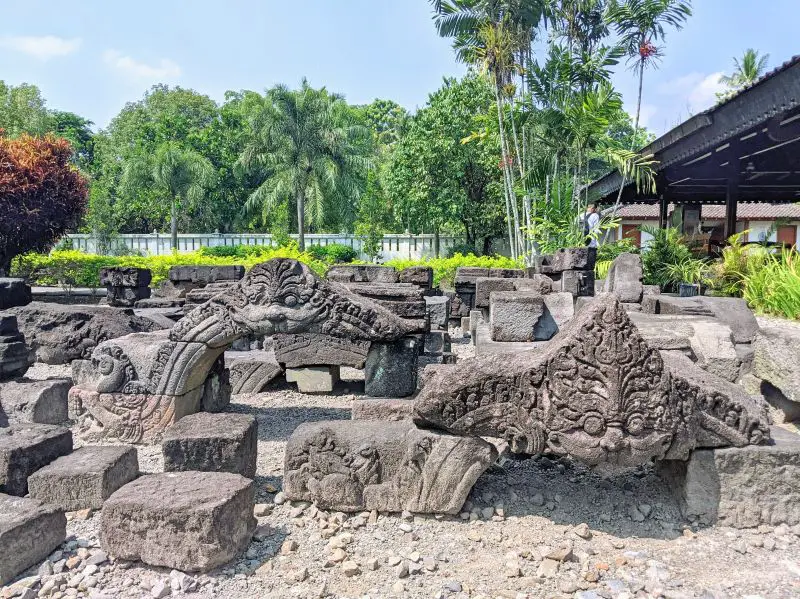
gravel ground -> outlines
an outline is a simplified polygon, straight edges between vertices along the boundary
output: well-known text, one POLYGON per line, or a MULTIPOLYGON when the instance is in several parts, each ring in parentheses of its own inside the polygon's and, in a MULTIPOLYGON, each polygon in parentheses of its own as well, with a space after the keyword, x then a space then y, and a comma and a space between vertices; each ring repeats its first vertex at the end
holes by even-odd
MULTIPOLYGON (((745 531, 723 528, 696 528, 683 521, 664 483, 647 467, 607 480, 568 460, 503 458, 477 482, 461 515, 450 517, 415 516, 411 514, 345 514, 319 511, 314 505, 285 503, 280 492, 285 441, 300 422, 351 417, 349 407, 360 384, 358 371, 344 371, 345 386, 334 395, 304 395, 283 384, 261 394, 234 397, 231 410, 255 415, 259 423, 257 498, 258 531, 245 555, 224 569, 199 576, 129 563, 106 561, 98 542, 99 514, 70 513, 67 544, 14 590, 19 597, 24 584, 31 588, 29 597, 90 597, 98 599, 180 596, 191 598, 420 598, 523 598, 558 597, 583 599, 648 597, 722 599, 800 597, 800 527, 764 527, 745 531)), ((162 466, 158 447, 139 447, 139 460, 143 472, 158 472, 162 466)), ((462 358, 471 354, 472 348, 455 329, 453 350, 462 358)), ((32 374, 48 374, 52 369, 38 368, 32 374)), ((6 588, 0 596, 15 596, 6 588)))

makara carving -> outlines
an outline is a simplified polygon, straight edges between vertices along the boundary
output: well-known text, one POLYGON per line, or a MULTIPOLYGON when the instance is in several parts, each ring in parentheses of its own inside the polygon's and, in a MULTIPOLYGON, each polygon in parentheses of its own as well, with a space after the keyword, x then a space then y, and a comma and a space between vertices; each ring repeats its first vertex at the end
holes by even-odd
POLYGON ((504 437, 514 452, 528 454, 551 453, 569 455, 589 465, 609 469, 635 466, 657 458, 685 459, 694 447, 740 446, 760 443, 769 437, 766 408, 721 379, 710 381, 708 373, 697 374, 691 361, 680 362, 680 367, 669 367, 660 353, 648 346, 617 299, 612 294, 603 294, 582 310, 542 351, 474 358, 437 371, 429 376, 415 404, 415 420, 419 426, 439 428, 456 434, 504 437))

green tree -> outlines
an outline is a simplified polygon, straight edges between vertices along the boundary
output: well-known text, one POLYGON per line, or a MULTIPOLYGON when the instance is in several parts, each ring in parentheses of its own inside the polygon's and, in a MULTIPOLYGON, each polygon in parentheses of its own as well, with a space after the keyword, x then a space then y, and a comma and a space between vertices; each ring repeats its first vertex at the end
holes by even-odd
POLYGON ((93 122, 71 112, 55 110, 51 112, 53 132, 58 136, 67 139, 70 143, 73 149, 75 161, 79 167, 85 170, 91 167, 93 160, 93 146, 94 134, 91 129, 93 122))
POLYGON ((723 98, 752 84, 760 78, 766 71, 769 59, 769 54, 762 55, 756 50, 750 48, 746 50, 741 59, 734 57, 734 72, 730 75, 724 75, 720 77, 719 82, 727 86, 729 91, 717 95, 723 98))
POLYGON ((620 42, 638 74, 638 91, 634 130, 638 131, 640 118, 643 89, 644 69, 656 65, 658 60, 663 53, 663 49, 654 43, 664 40, 667 26, 671 26, 679 30, 692 13, 691 0, 623 0, 612 0, 609 6, 607 18, 615 27, 620 38, 620 42))
POLYGON ((379 147, 391 146, 398 141, 402 134, 406 122, 409 117, 408 111, 392 100, 376 99, 372 103, 356 108, 362 117, 373 132, 375 140, 379 147))
POLYGON ((215 183, 214 170, 209 161, 194 150, 188 149, 173 141, 166 141, 159 146, 153 155, 144 156, 126 163, 121 180, 121 188, 129 192, 148 185, 157 193, 164 195, 169 199, 171 240, 172 248, 177 250, 178 220, 179 211, 201 202, 204 198, 205 190, 215 183))
POLYGON ((441 230, 463 231, 469 244, 484 251, 488 250, 489 239, 503 232, 504 209, 501 158, 496 132, 486 132, 487 123, 491 120, 490 110, 494 102, 492 87, 481 77, 471 74, 460 80, 446 79, 443 86, 429 97, 428 103, 409 122, 405 133, 396 145, 387 165, 385 188, 397 212, 398 219, 411 230, 437 233, 441 230))
POLYGON ((41 136, 53 130, 52 116, 45 106, 45 101, 38 87, 30 84, 24 83, 18 86, 11 86, 0 80, 0 129, 4 129, 6 137, 13 138, 25 133, 35 136, 41 136))
POLYGON ((261 212, 263 220, 285 200, 295 210, 300 249, 304 250, 306 224, 317 228, 354 221, 357 202, 365 186, 367 169, 372 166, 369 130, 356 122, 354 113, 340 96, 328 92, 325 88, 315 90, 304 79, 299 90, 294 91, 281 84, 267 91, 265 103, 252 119, 250 136, 240 157, 240 163, 248 171, 259 175, 261 183, 249 197, 244 208, 250 213, 261 212))

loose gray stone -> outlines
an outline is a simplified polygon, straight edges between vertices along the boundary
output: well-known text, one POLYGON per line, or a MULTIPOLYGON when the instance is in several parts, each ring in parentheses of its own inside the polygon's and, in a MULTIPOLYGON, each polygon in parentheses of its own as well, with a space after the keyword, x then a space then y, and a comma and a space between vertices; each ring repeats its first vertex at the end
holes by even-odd
POLYGON ((597 249, 588 247, 574 247, 570 248, 563 248, 548 256, 548 261, 553 273, 575 270, 588 271, 593 271, 595 266, 596 261, 597 249))
POLYGON ((308 367, 291 368, 287 368, 285 372, 286 381, 296 383, 299 391, 303 393, 330 393, 340 379, 338 366, 306 366, 308 367))
POLYGON ((397 512, 405 510, 416 513, 458 513, 477 478, 498 456, 492 445, 478 438, 453 436, 437 432, 418 429, 410 422, 333 421, 301 424, 292 434, 287 444, 284 474, 284 492, 289 500, 314 501, 320 508, 351 512, 370 510, 397 512))
POLYGON ((229 370, 229 376, 233 394, 256 393, 263 391, 270 382, 283 374, 283 369, 276 360, 272 350, 266 351, 256 350, 244 352, 226 352, 225 356, 226 364, 229 370))
POLYGON ((365 366, 365 394, 371 397, 406 397, 415 393, 417 381, 417 363, 418 353, 417 340, 409 336, 392 343, 373 343, 368 354, 365 366))
POLYGON ((425 289, 431 289, 433 286, 433 270, 431 267, 419 266, 415 266, 406 268, 400 271, 398 277, 399 282, 404 283, 410 283, 425 289))
POLYGON ((53 505, 47 505, 37 500, 0 494, 0 559, 0 585, 7 584, 28 568, 42 561, 66 539, 66 519, 63 512, 53 505))
POLYGON ((355 340, 318 333, 304 333, 302 334, 277 334, 273 336, 275 360, 285 368, 294 368, 306 366, 319 366, 324 365, 347 366, 360 369, 364 367, 364 363, 371 343, 365 340, 355 340))
POLYGON ((546 337, 542 335, 551 333, 552 329, 538 326, 545 309, 543 296, 537 293, 521 292, 512 292, 493 291, 491 295, 490 320, 491 337, 493 341, 506 342, 526 342, 549 339, 552 334, 546 337))
POLYGON ((255 478, 257 453, 257 421, 253 416, 241 414, 211 414, 202 412, 184 417, 166 430, 162 443, 165 471, 183 471, 187 470, 236 473, 251 478, 255 478))
POLYGON ((603 291, 616 293, 621 302, 636 303, 641 302, 644 291, 642 281, 643 273, 641 256, 637 254, 623 253, 613 260, 608 272, 603 291))
POLYGON ((0 426, 5 426, 9 424, 33 423, 40 424, 62 424, 68 419, 67 398, 73 380, 61 378, 41 381, 25 380, 11 381, 0 384, 0 426))
POLYGON ((72 452, 72 435, 69 429, 51 425, 27 424, 25 425, 12 425, 7 428, 0 428, 0 493, 23 496, 28 492, 28 477, 36 471, 59 457, 72 452))
POLYGON ((446 329, 448 325, 450 316, 450 298, 447 296, 427 296, 423 299, 426 303, 426 311, 429 316, 431 325, 446 329))
POLYGON ((139 475, 137 452, 135 448, 127 446, 85 446, 70 454, 59 458, 31 475, 28 480, 30 496, 46 503, 55 505, 66 511, 75 511, 83 509, 100 509, 105 501, 117 490, 134 479, 139 475))
POLYGON ((776 325, 764 327, 756 337, 754 344, 753 374, 763 380, 767 381, 781 392, 788 401, 795 404, 795 409, 800 409, 800 331, 793 327, 776 325))
POLYGON ((249 544, 256 526, 256 521, 253 515, 254 495, 254 482, 236 473, 191 472, 173 472, 143 476, 120 489, 107 500, 102 509, 100 538, 103 549, 118 559, 142 561, 147 564, 185 571, 207 571, 227 563, 244 551, 249 544))
POLYGON ((444 331, 431 331, 425 335, 424 348, 424 353, 431 355, 441 355, 446 352, 450 352, 451 348, 451 340, 448 332, 444 331))
POLYGON ((328 269, 325 277, 329 280, 344 283, 398 283, 398 273, 394 268, 374 265, 335 265, 328 269))
POLYGON ((569 293, 574 297, 591 297, 595 295, 595 280, 593 271, 587 271, 569 270, 561 273, 560 280, 560 290, 569 293))
POLYGON ((244 267, 240 265, 208 266, 202 266, 191 265, 187 266, 174 266, 170 268, 168 275, 169 280, 176 283, 185 282, 207 284, 222 281, 237 281, 243 278, 245 273, 244 267))
POLYGON ((688 461, 667 461, 659 464, 659 471, 676 495, 684 516, 705 525, 719 524, 739 528, 749 528, 761 525, 800 524, 800 435, 780 428, 774 428, 770 431, 775 444, 734 448, 694 450, 688 461))
POLYGON ((22 278, 16 278, 0 277, 0 310, 6 310, 14 307, 28 305, 32 300, 31 289, 22 278))

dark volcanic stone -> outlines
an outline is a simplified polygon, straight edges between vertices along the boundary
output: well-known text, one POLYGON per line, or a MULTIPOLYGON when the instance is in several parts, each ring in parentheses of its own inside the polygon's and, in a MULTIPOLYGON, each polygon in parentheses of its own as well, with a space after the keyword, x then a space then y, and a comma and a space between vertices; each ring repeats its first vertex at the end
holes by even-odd
POLYGON ((392 343, 372 343, 365 365, 365 392, 367 396, 396 398, 412 395, 416 389, 418 348, 416 340, 412 338, 405 338, 392 343))
POLYGON ((8 278, 2 277, 0 280, 0 310, 5 310, 14 307, 28 305, 32 300, 31 291, 30 287, 26 284, 24 279, 18 278, 8 278))
POLYGON ((59 457, 72 452, 72 435, 69 429, 48 425, 13 425, 7 428, 0 428, 0 493, 23 496, 28 492, 28 477, 37 470, 59 457))

